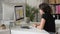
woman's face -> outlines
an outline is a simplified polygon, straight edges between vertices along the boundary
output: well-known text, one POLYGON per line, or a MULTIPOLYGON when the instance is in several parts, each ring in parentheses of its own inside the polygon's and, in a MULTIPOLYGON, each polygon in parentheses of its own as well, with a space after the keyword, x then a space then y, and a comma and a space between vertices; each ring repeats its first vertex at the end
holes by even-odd
POLYGON ((44 14, 43 10, 40 9, 39 11, 41 15, 44 14))

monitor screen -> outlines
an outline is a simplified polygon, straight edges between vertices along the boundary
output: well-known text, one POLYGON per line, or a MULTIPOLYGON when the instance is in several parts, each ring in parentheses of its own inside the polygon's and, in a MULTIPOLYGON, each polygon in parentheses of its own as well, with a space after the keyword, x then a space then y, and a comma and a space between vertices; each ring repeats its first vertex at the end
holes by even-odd
POLYGON ((20 20, 24 18, 24 9, 22 5, 18 6, 15 6, 15 11, 16 15, 15 13, 16 17, 16 20, 20 20))

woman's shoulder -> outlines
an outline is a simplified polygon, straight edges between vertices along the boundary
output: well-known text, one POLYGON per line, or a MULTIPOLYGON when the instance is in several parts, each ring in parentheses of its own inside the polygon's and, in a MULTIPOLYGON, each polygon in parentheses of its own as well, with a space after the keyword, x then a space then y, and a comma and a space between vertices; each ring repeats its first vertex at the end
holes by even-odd
POLYGON ((42 17, 47 18, 49 18, 53 16, 50 14, 43 14, 42 17))
POLYGON ((46 16, 50 14, 44 14, 41 16, 46 16))
POLYGON ((51 15, 52 17, 52 14, 44 14, 41 16, 50 16, 51 15))
POLYGON ((43 13, 42 18, 47 19, 48 15, 49 14, 44 14, 43 13))

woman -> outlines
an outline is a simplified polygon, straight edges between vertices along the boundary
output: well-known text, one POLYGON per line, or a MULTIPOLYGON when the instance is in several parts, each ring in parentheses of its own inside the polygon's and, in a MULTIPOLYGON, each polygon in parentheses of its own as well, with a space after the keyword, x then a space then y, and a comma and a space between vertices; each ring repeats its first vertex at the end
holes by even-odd
POLYGON ((50 34, 54 34, 55 32, 55 21, 51 13, 52 11, 51 6, 50 8, 49 4, 43 3, 39 5, 39 11, 42 17, 41 16, 41 20, 40 24, 34 24, 35 27, 39 29, 43 29, 50 33, 50 34))

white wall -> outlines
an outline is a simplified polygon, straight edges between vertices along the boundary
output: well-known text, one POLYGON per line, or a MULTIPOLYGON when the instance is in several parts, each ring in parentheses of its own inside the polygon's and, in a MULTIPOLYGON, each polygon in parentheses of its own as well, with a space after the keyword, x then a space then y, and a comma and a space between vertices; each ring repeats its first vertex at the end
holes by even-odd
POLYGON ((5 0, 2 2, 13 3, 26 3, 30 5, 31 6, 39 7, 38 6, 39 4, 45 1, 46 0, 5 0))
POLYGON ((14 7, 8 4, 4 3, 2 3, 3 9, 3 20, 7 20, 12 19, 13 21, 14 17, 14 7))
POLYGON ((14 20, 14 7, 7 3, 2 3, 2 17, 1 24, 4 24, 9 25, 10 21, 11 20, 9 19, 14 20))
POLYGON ((23 3, 21 2, 25 3, 25 0, 5 0, 2 2, 13 3, 23 3))
POLYGON ((2 7, 1 0, 0 1, 0 22, 2 19, 2 7))
POLYGON ((43 0, 26 0, 27 4, 28 4, 33 7, 34 7, 34 6, 38 8, 39 4, 43 3, 45 1, 43 0))

